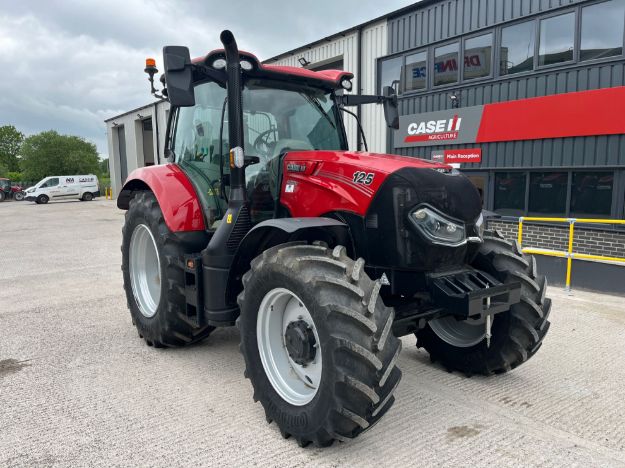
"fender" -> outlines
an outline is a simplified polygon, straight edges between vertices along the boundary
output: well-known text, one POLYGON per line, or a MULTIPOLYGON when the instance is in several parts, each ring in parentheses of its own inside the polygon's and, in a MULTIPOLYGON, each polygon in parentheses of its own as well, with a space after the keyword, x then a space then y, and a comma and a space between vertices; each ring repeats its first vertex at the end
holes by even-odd
POLYGON ((172 232, 199 231, 205 231, 205 222, 203 212, 197 195, 193 186, 187 176, 177 164, 167 164, 140 168, 135 170, 130 174, 119 195, 117 201, 118 208, 128 210, 133 190, 149 190, 153 192, 163 213, 165 223, 172 232))
POLYGON ((326 242, 330 246, 341 245, 345 246, 349 255, 354 253, 348 226, 337 220, 328 218, 317 217, 313 218, 282 218, 263 221, 252 228, 242 240, 235 255, 230 271, 226 293, 226 303, 236 303, 236 297, 242 289, 241 279, 244 273, 250 269, 250 262, 264 251, 272 247, 283 243, 295 241, 314 241, 318 240, 326 242))

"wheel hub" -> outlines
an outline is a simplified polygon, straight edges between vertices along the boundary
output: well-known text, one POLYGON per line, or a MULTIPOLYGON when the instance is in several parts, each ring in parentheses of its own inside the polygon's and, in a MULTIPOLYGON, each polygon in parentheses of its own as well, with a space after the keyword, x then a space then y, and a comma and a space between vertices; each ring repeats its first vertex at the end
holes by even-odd
POLYGON ((304 406, 314 399, 320 385, 323 366, 322 359, 323 353, 315 321, 302 300, 291 291, 285 288, 276 288, 268 291, 260 304, 257 319, 257 340, 260 357, 266 375, 274 390, 288 403, 297 406, 304 406))
POLYGON ((299 319, 299 320, 290 322, 286 328, 284 338, 287 351, 292 360, 299 365, 305 366, 313 362, 316 354, 316 339, 312 327, 306 321, 299 319))

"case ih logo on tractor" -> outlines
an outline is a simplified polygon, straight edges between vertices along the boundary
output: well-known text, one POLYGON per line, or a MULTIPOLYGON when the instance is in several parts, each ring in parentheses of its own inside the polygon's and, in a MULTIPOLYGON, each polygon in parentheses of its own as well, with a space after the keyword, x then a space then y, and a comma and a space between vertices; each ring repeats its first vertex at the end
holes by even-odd
MULTIPOLYGON (((164 95, 171 105, 166 151, 170 164, 138 169, 131 174, 118 199, 118 206, 127 211, 122 235, 123 277, 130 313, 140 336, 152 347, 183 346, 205 339, 217 327, 238 325, 246 373, 269 421, 277 424, 284 437, 293 436, 300 445, 325 446, 355 437, 372 426, 391 408, 401 375, 397 362, 401 346, 399 336, 416 335, 417 343, 445 367, 469 374, 499 374, 521 365, 537 352, 549 327, 550 300, 545 297, 546 279, 537 273, 534 258, 523 255, 516 243, 506 241, 497 233, 484 230, 480 196, 469 180, 448 166, 414 158, 348 151, 342 108, 366 103, 382 103, 389 127, 398 128, 396 97, 388 87, 382 96, 340 95, 339 90, 351 90, 352 73, 332 70, 318 71, 261 64, 253 55, 238 50, 233 34, 226 30, 220 35, 224 48, 192 61, 185 46, 164 47, 164 95)), ((146 68, 154 93, 155 62, 148 59, 146 68)))

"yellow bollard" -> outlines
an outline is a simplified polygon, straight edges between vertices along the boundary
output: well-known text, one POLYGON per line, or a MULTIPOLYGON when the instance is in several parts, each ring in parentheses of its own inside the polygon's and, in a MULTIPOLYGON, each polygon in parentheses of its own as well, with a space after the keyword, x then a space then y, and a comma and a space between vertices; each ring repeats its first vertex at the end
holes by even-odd
POLYGON ((570 291, 572 262, 573 252, 573 247, 574 229, 575 219, 569 219, 569 225, 570 223, 569 232, 569 239, 567 255, 567 267, 565 287, 567 291, 570 291))
POLYGON ((519 217, 518 226, 518 239, 517 239, 519 246, 522 246, 522 239, 523 221, 523 217, 519 217))

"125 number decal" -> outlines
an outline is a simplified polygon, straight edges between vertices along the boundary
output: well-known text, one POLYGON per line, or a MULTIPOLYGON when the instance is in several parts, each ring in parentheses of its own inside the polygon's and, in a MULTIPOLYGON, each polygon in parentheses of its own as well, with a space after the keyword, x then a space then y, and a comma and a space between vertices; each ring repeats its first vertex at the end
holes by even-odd
POLYGON ((353 182, 358 184, 362 184, 369 185, 373 182, 375 174, 373 173, 368 173, 361 171, 356 171, 353 175, 353 182))

